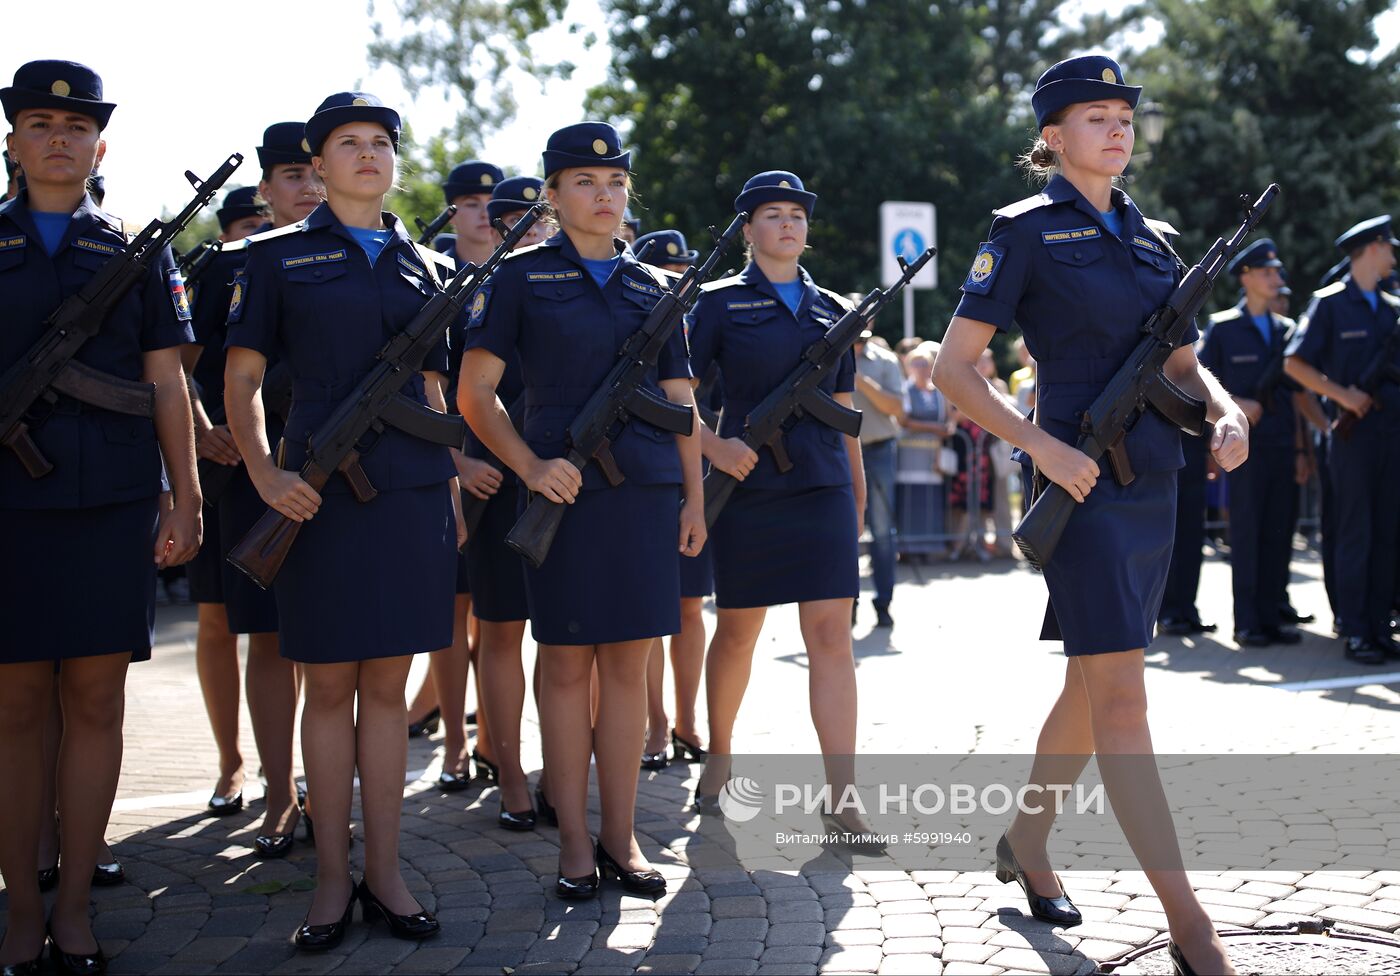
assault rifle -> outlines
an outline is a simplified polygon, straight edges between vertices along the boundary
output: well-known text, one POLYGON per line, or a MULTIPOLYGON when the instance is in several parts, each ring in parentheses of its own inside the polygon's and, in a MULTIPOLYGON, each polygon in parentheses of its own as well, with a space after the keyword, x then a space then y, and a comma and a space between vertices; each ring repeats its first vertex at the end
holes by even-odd
POLYGON ((456 213, 457 207, 449 204, 440 214, 429 223, 425 223, 421 217, 415 217, 415 222, 420 232, 417 244, 431 247, 434 240, 456 213))
MULTIPOLYGON (((1379 352, 1368 364, 1356 382, 1357 388, 1373 398, 1371 410, 1381 409, 1376 397, 1382 383, 1389 382, 1400 384, 1400 320, 1396 325, 1383 341, 1379 352)), ((1332 430, 1345 441, 1349 439, 1355 426, 1361 418, 1349 410, 1341 408, 1332 430)))

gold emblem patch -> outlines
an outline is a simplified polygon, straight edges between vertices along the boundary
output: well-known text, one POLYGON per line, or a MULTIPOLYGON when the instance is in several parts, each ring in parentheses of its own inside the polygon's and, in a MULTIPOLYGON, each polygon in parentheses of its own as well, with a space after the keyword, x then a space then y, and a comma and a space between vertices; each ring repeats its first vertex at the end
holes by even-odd
POLYGON ((679 254, 679 248, 675 242, 669 242, 666 247, 668 254, 673 256, 679 254))
POLYGON ((301 146, 303 150, 308 153, 311 153, 311 148, 307 139, 303 138, 301 142, 301 146))
POLYGON ((608 150, 608 144, 602 139, 595 139, 592 146, 596 154, 602 156, 607 154, 608 150))
POLYGON ((972 280, 979 283, 987 280, 995 269, 995 256, 987 250, 983 250, 977 256, 971 271, 972 280))
POLYGON ((791 183, 787 180, 781 180, 778 185, 781 188, 791 188, 791 183))
POLYGON ((491 185, 493 182, 493 177, 488 173, 483 173, 480 178, 480 183, 483 185, 491 185))
POLYGON ((1104 68, 1101 76, 1103 81, 1110 83, 1116 83, 1116 76, 1111 68, 1104 68))
POLYGON ((484 312, 486 305, 486 297, 484 293, 478 292, 473 302, 471 309, 471 315, 473 319, 479 318, 484 312))
POLYGON ((70 84, 64 80, 60 79, 53 82, 51 86, 51 93, 58 96, 63 97, 69 96, 71 89, 70 84))
POLYGON ((352 105, 357 107, 368 106, 369 104, 368 100, 362 97, 357 97, 352 100, 352 105))
POLYGON ((536 188, 528 186, 522 190, 522 197, 527 200, 532 200, 536 199, 537 193, 536 188))

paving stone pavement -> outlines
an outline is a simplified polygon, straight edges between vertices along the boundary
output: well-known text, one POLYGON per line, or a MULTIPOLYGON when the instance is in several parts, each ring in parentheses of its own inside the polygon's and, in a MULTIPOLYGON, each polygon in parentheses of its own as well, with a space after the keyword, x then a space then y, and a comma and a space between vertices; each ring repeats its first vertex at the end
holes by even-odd
MULTIPOLYGON (((96 931, 116 973, 683 973, 1080 974, 1165 934, 1165 916, 1140 871, 1072 871, 1062 875, 1087 922, 1065 931, 1029 919, 1017 888, 996 883, 989 864, 979 871, 868 869, 825 857, 785 870, 747 870, 685 809, 700 766, 679 764, 641 777, 636 830, 643 849, 670 882, 667 895, 656 901, 625 895, 610 884, 595 902, 563 903, 552 895, 558 847, 554 830, 512 834, 494 826, 499 797, 488 783, 454 795, 435 790, 441 739, 411 741, 409 769, 424 771, 405 791, 402 858, 410 890, 444 923, 441 937, 417 946, 357 922, 340 948, 320 956, 297 954, 287 940, 306 912, 315 865, 311 846, 300 841, 285 861, 257 861, 248 849, 263 811, 251 783, 247 811, 219 820, 202 811, 217 768, 193 670, 194 613, 162 607, 155 659, 131 671, 124 772, 108 836, 127 871, 129 884, 94 891, 96 931)), ((1002 563, 902 569, 894 632, 872 630, 868 601, 856 630, 863 752, 1028 752, 1065 669, 1057 647, 1033 641, 1044 605, 1042 582, 1024 568, 1002 563)), ((1353 686, 1293 693, 1270 685, 1358 674, 1332 642, 1315 561, 1303 553, 1295 566, 1294 601, 1321 617, 1303 646, 1246 652, 1229 642, 1229 566, 1208 561, 1201 589, 1201 611, 1221 625, 1221 634, 1155 643, 1148 655, 1155 741, 1160 752, 1399 752, 1400 674, 1353 686)), ((1308 918, 1332 920, 1383 933, 1400 933, 1400 870, 1201 872, 1191 876, 1208 911, 1221 927, 1262 927, 1308 918)), ((801 752, 815 749, 806 707, 805 665, 792 607, 770 614, 736 739, 747 752, 801 752)), ((538 724, 532 710, 525 720, 525 755, 538 758, 538 724)), ((244 713, 248 768, 257 768, 244 713)))

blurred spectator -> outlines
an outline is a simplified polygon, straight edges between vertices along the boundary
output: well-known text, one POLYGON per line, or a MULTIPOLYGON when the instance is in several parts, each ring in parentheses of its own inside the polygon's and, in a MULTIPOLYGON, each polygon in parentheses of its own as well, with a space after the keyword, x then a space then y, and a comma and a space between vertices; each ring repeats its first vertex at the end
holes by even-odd
POLYGON ((868 330, 861 334, 854 347, 857 371, 853 403, 863 414, 860 434, 867 493, 866 521, 871 533, 871 565, 875 593, 873 602, 879 628, 893 626, 889 608, 893 593, 895 564, 895 487, 897 439, 904 409, 902 395, 904 375, 898 358, 886 348, 871 341, 872 333, 868 330))
POLYGON ((1010 394, 1015 400, 1022 413, 1028 415, 1035 405, 1036 372, 1034 359, 1029 353, 1023 338, 1019 337, 1015 340, 1014 347, 1021 366, 1010 375, 1008 386, 1010 394))
MULTIPOLYGON (((987 454, 990 461, 990 473, 992 505, 990 511, 983 507, 982 513, 984 520, 988 514, 992 516, 995 538, 991 551, 992 555, 999 557, 1012 557, 1011 522, 1008 482, 1016 466, 1011 459, 1012 446, 1008 443, 993 437, 987 447, 987 454)), ((992 352, 989 347, 983 351, 978 364, 979 371, 999 393, 1010 396, 1011 392, 1006 383, 998 377, 992 352)), ((982 537, 981 526, 977 526, 979 542, 982 537)))
POLYGON ((894 351, 899 358, 904 361, 910 352, 922 345, 926 341, 916 337, 907 337, 899 340, 894 347, 894 351))
POLYGON ((946 556, 945 494, 944 477, 957 472, 956 455, 947 443, 955 428, 947 401, 932 382, 933 364, 940 346, 936 342, 923 342, 905 356, 907 376, 903 393, 904 417, 898 445, 897 502, 897 539, 900 556, 928 558, 946 556))

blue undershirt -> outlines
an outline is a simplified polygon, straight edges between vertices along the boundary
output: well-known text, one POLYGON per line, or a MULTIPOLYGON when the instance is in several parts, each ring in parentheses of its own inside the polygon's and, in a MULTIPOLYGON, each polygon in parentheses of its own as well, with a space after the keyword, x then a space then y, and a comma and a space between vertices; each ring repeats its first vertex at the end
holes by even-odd
POLYGON ((618 256, 608 259, 597 260, 589 259, 581 259, 586 268, 600 288, 604 287, 620 259, 618 256))
POLYGON ((1100 215, 1107 229, 1118 238, 1122 239, 1123 221, 1122 216, 1115 207, 1109 211, 1100 213, 1100 215))
POLYGON ((58 213, 31 211, 30 215, 33 220, 47 254, 52 256, 58 248, 68 228, 73 215, 66 213, 58 213))
POLYGON ((1373 312, 1377 311, 1378 307, 1378 296, 1376 291, 1368 291, 1359 289, 1361 293, 1371 307, 1373 312))
POLYGON ((1262 314, 1251 316, 1255 325, 1259 330, 1267 347, 1272 345, 1273 333, 1271 318, 1268 314, 1262 314))
POLYGON ((349 227, 347 229, 367 254, 372 265, 375 263, 389 241, 391 233, 388 229, 372 229, 349 227))
POLYGON ((796 315, 802 297, 805 292, 805 286, 799 278, 789 282, 773 283, 775 289, 786 306, 796 315))

